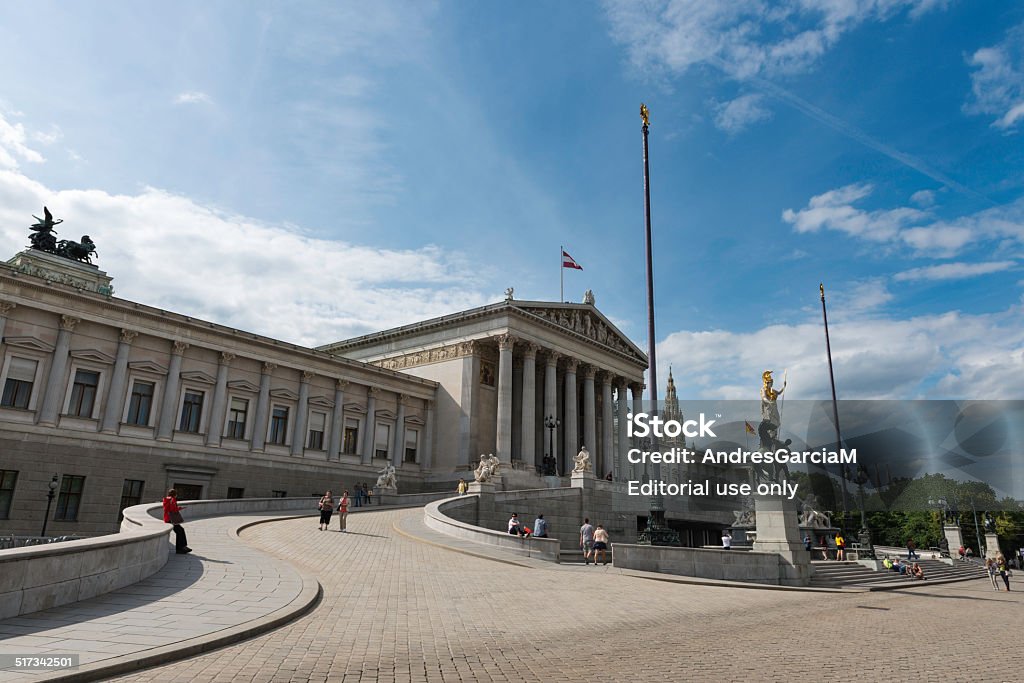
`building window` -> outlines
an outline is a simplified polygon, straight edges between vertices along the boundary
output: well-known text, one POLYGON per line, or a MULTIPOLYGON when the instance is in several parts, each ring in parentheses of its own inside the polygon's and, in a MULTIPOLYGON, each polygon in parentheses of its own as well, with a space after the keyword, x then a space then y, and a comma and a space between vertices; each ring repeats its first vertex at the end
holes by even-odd
POLYGON ((272 498, 286 498, 286 491, 280 490, 272 490, 271 495, 272 498))
POLYGON ((407 429, 405 435, 405 439, 404 462, 409 463, 417 463, 418 439, 418 431, 413 429, 407 429))
POLYGON ((183 432, 199 433, 204 396, 203 392, 186 391, 184 397, 179 430, 183 432))
POLYGON ((227 499, 240 499, 244 497, 244 488, 236 487, 228 487, 227 492, 227 499))
POLYGON ((18 471, 10 470, 0 470, 0 519, 8 519, 13 497, 18 471))
POLYGON ((38 362, 17 357, 12 357, 10 363, 0 406, 13 408, 28 409, 38 362))
POLYGON ((308 437, 307 448, 313 450, 323 450, 323 446, 326 418, 326 414, 321 412, 311 412, 308 437))
POLYGON ((235 439, 245 439, 247 415, 249 400, 239 398, 232 398, 229 411, 229 420, 227 437, 235 439))
POLYGON ((77 521, 84 485, 85 476, 65 475, 62 478, 56 509, 55 520, 64 521, 77 521))
POLYGON ((137 480, 125 479, 123 483, 122 493, 118 519, 119 523, 123 518, 123 511, 127 508, 141 503, 144 483, 142 480, 137 480))
POLYGON ((376 424, 375 447, 375 458, 387 459, 389 450, 390 440, 390 426, 383 424, 376 424))
POLYGON ((343 444, 343 452, 347 454, 355 454, 358 446, 358 427, 359 423, 357 419, 348 418, 345 422, 343 444))
POLYGON ((133 425, 149 426, 154 393, 154 384, 150 382, 140 381, 135 381, 132 387, 126 423, 133 425))
POLYGON ((286 441, 288 422, 289 409, 287 407, 275 406, 273 409, 271 420, 269 442, 273 444, 284 445, 286 441))
POLYGON ((72 416, 90 418, 92 417, 99 380, 99 372, 84 370, 77 370, 75 375, 68 412, 72 416))

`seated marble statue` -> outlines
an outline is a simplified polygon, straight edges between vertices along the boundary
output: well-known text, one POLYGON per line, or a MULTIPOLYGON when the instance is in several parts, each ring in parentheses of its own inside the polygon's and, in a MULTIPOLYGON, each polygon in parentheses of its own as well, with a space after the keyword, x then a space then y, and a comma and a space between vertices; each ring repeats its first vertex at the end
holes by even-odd
POLYGON ((397 487, 396 471, 393 465, 388 464, 379 472, 379 476, 376 484, 376 488, 389 489, 396 489, 397 487))
POLYGON ((496 474, 500 464, 498 458, 493 454, 481 456, 479 463, 474 473, 474 479, 478 482, 489 482, 496 474))
POLYGON ((799 522, 800 527, 815 528, 830 528, 831 524, 829 517, 816 509, 820 506, 816 495, 812 493, 804 500, 799 522))
POLYGON ((574 467, 573 472, 588 472, 592 471, 591 461, 589 451, 584 445, 574 459, 575 466, 574 467))

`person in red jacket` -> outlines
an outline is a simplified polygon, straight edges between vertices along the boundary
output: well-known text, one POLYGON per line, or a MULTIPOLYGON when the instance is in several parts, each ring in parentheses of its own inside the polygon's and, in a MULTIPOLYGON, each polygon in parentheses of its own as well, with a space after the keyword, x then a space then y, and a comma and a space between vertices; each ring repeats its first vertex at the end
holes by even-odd
POLYGON ((172 488, 168 491, 166 496, 163 500, 164 521, 171 524, 176 538, 175 543, 176 553, 181 554, 192 552, 192 549, 187 546, 187 541, 185 532, 182 526, 183 520, 181 513, 183 507, 178 505, 176 490, 172 488))

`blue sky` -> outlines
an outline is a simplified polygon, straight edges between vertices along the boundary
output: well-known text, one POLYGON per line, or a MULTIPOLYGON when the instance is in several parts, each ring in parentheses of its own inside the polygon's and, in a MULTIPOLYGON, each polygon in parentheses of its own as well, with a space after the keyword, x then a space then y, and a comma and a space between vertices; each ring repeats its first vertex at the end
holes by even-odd
POLYGON ((500 299, 507 285, 522 299, 557 300, 560 243, 586 268, 566 275, 566 298, 577 300, 591 287, 600 308, 640 345, 645 346, 642 169, 639 103, 650 107, 653 220, 655 232, 659 365, 673 364, 681 396, 739 398, 756 395, 761 369, 789 369, 791 395, 818 399, 828 394, 817 285, 826 284, 840 398, 1020 398, 1024 393, 1021 250, 1024 237, 1024 6, 936 0, 787 2, 423 3, 5 3, 0 12, 0 248, 11 255, 25 244, 28 224, 44 203, 66 220, 61 237, 90 233, 120 296, 311 346, 500 299))

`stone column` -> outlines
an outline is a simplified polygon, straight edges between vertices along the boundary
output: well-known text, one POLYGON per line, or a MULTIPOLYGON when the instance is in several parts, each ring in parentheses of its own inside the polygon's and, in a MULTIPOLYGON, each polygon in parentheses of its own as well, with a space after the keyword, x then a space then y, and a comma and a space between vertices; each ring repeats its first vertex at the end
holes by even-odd
POLYGON ((523 359, 523 380, 521 410, 521 440, 520 459, 537 465, 535 437, 536 433, 536 409, 535 405, 536 397, 535 381, 536 377, 536 354, 540 347, 536 344, 531 342, 526 344, 523 359))
POLYGON ((305 434, 307 422, 309 390, 309 384, 316 374, 309 371, 303 371, 301 374, 298 399, 298 404, 293 428, 290 454, 293 456, 302 456, 305 449, 305 434))
POLYGON ((273 363, 264 362, 261 371, 260 386, 252 432, 252 440, 251 449, 255 451, 262 451, 265 447, 265 442, 268 429, 268 423, 271 377, 277 366, 273 363))
POLYGON ((602 432, 601 455, 599 459, 603 468, 597 471, 598 476, 602 477, 613 470, 614 459, 613 424, 612 376, 605 371, 602 378, 602 432))
POLYGON ((600 455, 597 448, 596 427, 596 401, 595 388, 596 366, 589 365, 584 368, 583 397, 584 422, 583 439, 583 445, 591 452, 592 464, 599 477, 603 475, 597 466, 600 455))
POLYGON ((579 361, 571 357, 567 359, 564 380, 564 395, 565 399, 564 418, 564 437, 565 441, 562 461, 560 470, 563 474, 571 469, 573 463, 579 447, 578 440, 578 423, 577 383, 576 372, 579 361))
POLYGON ((397 394, 397 411, 395 428, 392 441, 391 463, 397 469, 401 467, 404 459, 405 431, 406 395, 402 394, 397 394))
POLYGON ((614 476, 617 481, 624 477, 623 469, 627 463, 627 452, 630 448, 629 440, 627 435, 628 405, 628 399, 625 379, 619 378, 616 383, 616 390, 618 402, 618 456, 614 462, 614 476))
POLYGON ((16 307, 16 303, 0 301, 0 359, 3 359, 4 336, 8 314, 16 307))
POLYGON ((180 376, 183 354, 190 344, 180 341, 174 341, 172 345, 168 372, 165 384, 156 436, 157 440, 164 441, 170 441, 173 435, 180 381, 180 376))
POLYGON ((331 421, 331 430, 329 438, 328 453, 328 460, 340 460, 340 448, 345 426, 344 419, 344 392, 349 382, 344 379, 337 379, 334 394, 334 404, 331 421))
POLYGON ((77 318, 69 315, 62 315, 58 335, 38 421, 41 425, 56 426, 58 415, 64 395, 65 375, 67 368, 71 336, 76 325, 81 321, 77 318))
POLYGON ((425 471, 431 469, 432 465, 433 445, 434 417, 434 412, 433 401, 425 400, 425 410, 426 414, 425 423, 424 436, 422 444, 422 455, 420 459, 420 469, 425 471))
POLYGON ((380 390, 375 387, 369 387, 367 393, 368 397, 367 404, 366 423, 363 435, 361 439, 361 464, 366 465, 372 465, 375 435, 375 425, 376 399, 380 390))
POLYGON ((229 352, 222 352, 219 359, 217 377, 205 441, 206 445, 220 447, 224 428, 227 394, 227 378, 230 365, 236 355, 229 352))
POLYGON ((515 338, 508 334, 503 334, 497 338, 499 349, 499 359, 497 397, 498 403, 497 410, 496 455, 501 463, 511 464, 512 428, 512 361, 513 349, 515 338))
MULTIPOLYGON (((549 418, 558 418, 557 401, 557 366, 560 355, 557 351, 548 351, 545 362, 545 381, 543 414, 546 422, 549 418)), ((558 461, 558 430, 549 430, 545 424, 544 433, 544 452, 558 461)))
POLYGON ((122 329, 120 335, 112 377, 107 391, 107 395, 101 427, 101 433, 117 433, 118 427, 122 414, 125 395, 128 361, 131 344, 138 333, 130 330, 122 329))
MULTIPOLYGON (((642 393, 645 385, 638 383, 631 383, 630 387, 632 395, 632 414, 636 415, 643 412, 643 404, 642 393)), ((630 478, 636 480, 639 466, 635 465, 629 465, 631 473, 630 478)), ((643 472, 647 473, 647 464, 643 464, 643 472)))

